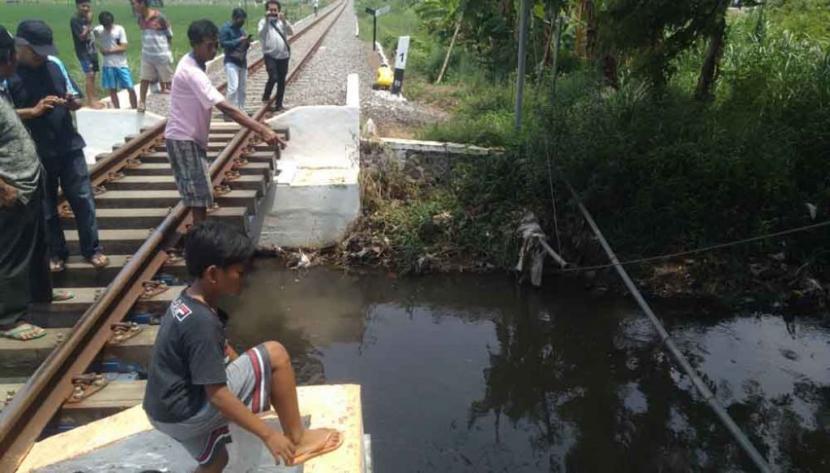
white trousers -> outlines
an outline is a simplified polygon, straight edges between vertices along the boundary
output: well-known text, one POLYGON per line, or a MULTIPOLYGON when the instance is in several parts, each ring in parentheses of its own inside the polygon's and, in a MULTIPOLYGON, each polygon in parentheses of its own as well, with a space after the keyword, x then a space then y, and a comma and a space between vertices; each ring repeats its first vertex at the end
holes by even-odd
POLYGON ((246 95, 247 69, 231 63, 224 63, 227 77, 227 89, 226 94, 229 102, 244 111, 246 95))

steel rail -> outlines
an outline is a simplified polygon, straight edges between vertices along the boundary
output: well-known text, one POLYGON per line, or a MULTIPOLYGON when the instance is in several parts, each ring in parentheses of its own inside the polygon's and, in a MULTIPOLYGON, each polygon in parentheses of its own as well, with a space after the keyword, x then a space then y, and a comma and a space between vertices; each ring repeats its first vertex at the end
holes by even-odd
MULTIPOLYGON (((55 347, 0 416, 0 471, 15 471, 45 427, 72 392, 72 378, 83 373, 102 350, 110 336, 110 325, 123 319, 141 295, 143 282, 152 278, 168 258, 167 252, 160 250, 173 239, 179 237, 190 216, 186 208, 179 202, 116 276, 102 295, 81 317, 65 341, 55 347)), ((166 119, 128 142, 92 168, 96 178, 103 178, 126 165, 126 160, 137 156, 163 132, 166 119)), ((209 167, 214 183, 223 179, 225 170, 232 166, 234 158, 242 152, 251 135, 249 130, 242 128, 209 167)), ((292 79, 318 47, 347 5, 346 0, 341 0, 288 40, 294 42, 338 9, 337 15, 321 34, 318 40, 292 72, 292 79)), ((258 121, 263 119, 273 103, 273 98, 253 116, 258 121)), ((251 67, 261 66, 261 59, 251 67)))

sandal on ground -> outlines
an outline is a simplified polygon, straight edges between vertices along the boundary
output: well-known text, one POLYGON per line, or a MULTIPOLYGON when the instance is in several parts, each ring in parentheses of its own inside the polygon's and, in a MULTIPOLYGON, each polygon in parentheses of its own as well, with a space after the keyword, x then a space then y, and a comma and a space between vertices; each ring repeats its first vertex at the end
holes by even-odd
POLYGON ((65 260, 58 258, 54 258, 49 261, 50 272, 55 273, 59 273, 64 271, 66 262, 65 260))
POLYGON ((170 288, 165 283, 158 281, 146 281, 142 284, 144 292, 140 297, 142 299, 150 299, 159 295, 167 291, 170 288))
POLYGON ((71 291, 59 289, 52 290, 52 302, 62 302, 74 299, 75 295, 71 291))
POLYGON ((46 335, 46 331, 42 328, 26 322, 22 322, 9 329, 0 329, 0 336, 11 339, 21 341, 27 341, 42 337, 46 335))
POLYGON ((146 111, 146 105, 142 103, 137 106, 136 111, 139 113, 145 113, 146 111))
POLYGON ((89 258, 86 259, 91 265, 97 269, 101 269, 106 267, 109 265, 109 261, 108 257, 101 253, 97 253, 89 258))
POLYGON ((306 451, 302 451, 298 448, 294 456, 287 466, 292 466, 304 463, 312 459, 331 452, 339 448, 344 443, 344 437, 343 433, 333 429, 325 429, 330 431, 322 443, 312 450, 306 451), (331 443, 332 436, 336 435, 339 434, 337 443, 331 443))
POLYGON ((213 190, 215 196, 220 196, 225 195, 231 192, 232 190, 230 186, 226 185, 216 185, 218 186, 214 186, 213 190))

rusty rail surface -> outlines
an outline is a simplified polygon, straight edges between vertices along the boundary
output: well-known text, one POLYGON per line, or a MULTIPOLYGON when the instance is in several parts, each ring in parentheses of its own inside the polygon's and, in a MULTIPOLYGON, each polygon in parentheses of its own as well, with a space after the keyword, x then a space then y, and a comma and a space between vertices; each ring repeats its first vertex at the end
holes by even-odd
MULTIPOLYGON (((162 250, 182 236, 190 217, 186 208, 179 202, 121 270, 102 295, 81 317, 66 340, 55 348, 31 377, 12 402, 4 409, 0 418, 0 472, 15 471, 45 427, 72 392, 72 378, 83 374, 103 348, 111 335, 110 327, 124 318, 142 293, 142 282, 151 279, 168 259, 168 254, 162 250)), ((162 136, 166 119, 139 135, 97 163, 91 171, 91 179, 99 186, 112 172, 116 172, 127 165, 127 160, 136 158, 162 136)), ((252 137, 252 132, 243 127, 209 167, 213 183, 219 184, 237 156, 242 153, 252 137)), ((347 1, 340 0, 289 39, 292 43, 334 13, 334 19, 321 33, 319 38, 290 74, 287 82, 292 81, 323 40, 347 6, 347 1)), ((273 98, 253 116, 258 121, 263 120, 273 102, 273 98)), ((251 71, 261 67, 263 60, 259 60, 250 66, 251 71)))

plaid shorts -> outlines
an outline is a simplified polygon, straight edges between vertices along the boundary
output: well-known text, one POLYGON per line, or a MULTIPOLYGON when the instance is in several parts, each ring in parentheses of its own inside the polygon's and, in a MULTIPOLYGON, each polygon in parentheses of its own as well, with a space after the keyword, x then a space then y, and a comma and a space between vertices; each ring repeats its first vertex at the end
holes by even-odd
POLYGON ((178 190, 186 207, 209 208, 213 205, 213 199, 212 184, 209 173, 209 167, 206 152, 193 141, 168 140, 166 142, 166 147, 178 190))
MULTIPOLYGON (((178 423, 164 423, 149 419, 151 424, 158 430, 179 442, 200 465, 209 464, 221 447, 232 441, 227 422, 223 415, 208 401, 199 412, 190 418, 178 423)), ((255 415, 270 410, 271 370, 269 354, 265 345, 258 345, 240 356, 226 367, 227 379, 227 386, 255 415)))

